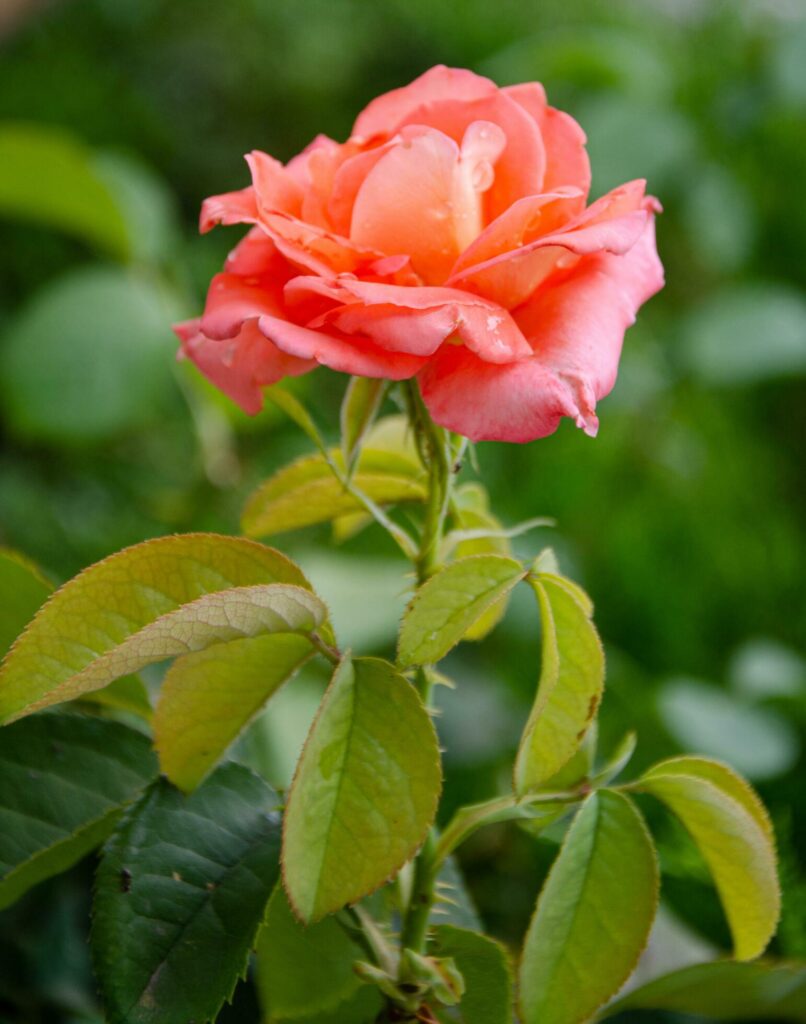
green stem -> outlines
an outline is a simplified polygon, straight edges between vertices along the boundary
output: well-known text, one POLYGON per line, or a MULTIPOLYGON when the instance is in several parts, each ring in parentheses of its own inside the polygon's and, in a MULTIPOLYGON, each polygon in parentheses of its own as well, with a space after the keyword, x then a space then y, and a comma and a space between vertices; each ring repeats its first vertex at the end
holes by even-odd
POLYGON ((572 790, 540 793, 520 798, 510 795, 494 798, 486 802, 460 808, 443 831, 434 853, 434 864, 437 871, 454 850, 480 827, 492 824, 515 820, 534 820, 536 813, 535 808, 559 804, 568 804, 577 802, 584 798, 585 793, 580 788, 572 790))
POLYGON ((407 948, 422 953, 425 948, 429 921, 435 898, 435 886, 437 873, 434 858, 438 842, 436 830, 432 828, 415 862, 415 872, 411 898, 401 936, 401 948, 407 948))
MULTIPOLYGON (((455 456, 450 434, 434 423, 423 403, 416 384, 408 382, 405 395, 417 446, 428 471, 429 485, 418 552, 414 563, 418 584, 422 585, 439 569, 445 523, 451 503, 455 456)), ((415 861, 411 895, 401 933, 401 946, 422 954, 425 950, 430 917, 435 898, 435 886, 438 868, 434 858, 440 838, 433 827, 415 861)), ((416 685, 426 707, 430 705, 433 681, 429 665, 417 669, 416 685)))

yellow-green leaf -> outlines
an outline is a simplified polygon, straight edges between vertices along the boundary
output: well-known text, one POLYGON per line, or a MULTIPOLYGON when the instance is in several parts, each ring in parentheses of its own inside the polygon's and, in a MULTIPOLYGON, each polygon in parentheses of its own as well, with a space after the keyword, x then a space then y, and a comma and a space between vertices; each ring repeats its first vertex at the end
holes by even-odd
POLYGON ((58 590, 36 615, 0 667, 0 721, 10 721, 47 706, 84 695, 150 663, 200 650, 214 643, 272 632, 309 632, 325 623, 327 609, 311 591, 299 568, 279 553, 251 541, 208 534, 192 534, 149 541, 118 553, 89 568, 58 590))
POLYGON ((341 407, 340 418, 342 437, 342 449, 345 465, 350 473, 356 457, 381 405, 386 387, 386 382, 380 379, 352 377, 348 384, 341 407))
POLYGON ((524 1024, 582 1024, 619 989, 632 972, 647 941, 657 904, 658 872, 655 852, 642 818, 630 800, 619 793, 603 790, 589 796, 572 824, 544 886, 527 933, 520 970, 520 1002, 524 1024))
POLYGON ((290 793, 285 818, 283 850, 284 880, 291 904, 300 919, 310 923, 370 893, 395 874, 422 843, 436 810, 441 778, 437 740, 433 725, 415 689, 389 663, 375 658, 345 659, 337 668, 306 743, 290 793))
POLYGON ((772 824, 766 808, 752 786, 732 768, 723 762, 699 755, 682 755, 659 762, 647 771, 643 778, 650 779, 656 775, 682 775, 693 776, 711 782, 742 805, 774 845, 775 839, 772 824))
POLYGON ((516 560, 499 555, 488 554, 469 557, 450 564, 438 572, 417 590, 404 616, 400 633, 398 659, 401 666, 406 667, 437 662, 451 650, 480 618, 524 577, 525 571, 516 560))
POLYGON ((220 643, 177 659, 164 677, 154 718, 155 743, 163 773, 182 790, 190 790, 200 782, 266 702, 315 651, 307 637, 290 633, 278 633, 220 643))
MULTIPOLYGON (((503 525, 489 510, 486 491, 477 484, 469 484, 457 489, 457 503, 455 528, 463 531, 490 530, 492 536, 461 541, 455 547, 455 558, 460 559, 480 554, 498 554, 511 557, 511 544, 507 536, 495 535, 503 532, 503 525)), ((486 611, 468 630, 464 639, 470 641, 480 641, 494 629, 505 615, 509 597, 507 593, 486 611)))
POLYGON ((288 416, 314 443, 320 450, 324 450, 324 443, 315 422, 301 401, 293 394, 280 384, 264 389, 264 395, 288 416))
MULTIPOLYGON (((249 499, 243 513, 241 526, 245 534, 252 537, 263 537, 340 518, 345 515, 363 510, 363 505, 341 484, 321 454, 303 457, 280 470, 260 486, 249 499)), ((421 467, 405 456, 363 448, 353 478, 353 484, 378 505, 425 501, 426 489, 421 467)), ((335 449, 331 454, 335 463, 343 468, 343 455, 335 449)))
POLYGON ((780 913, 780 892, 777 876, 775 851, 769 823, 739 778, 723 766, 691 757, 685 775, 674 762, 657 765, 640 780, 640 787, 665 803, 679 818, 698 846, 714 880, 733 936, 736 959, 749 961, 763 952, 775 931, 780 913))
POLYGON ((580 745, 596 714, 604 686, 604 654, 597 632, 590 618, 591 607, 588 598, 580 588, 558 576, 543 574, 530 580, 538 599, 543 627, 541 675, 536 698, 522 738, 516 761, 514 778, 516 792, 521 795, 535 789, 557 773, 572 757, 580 745))
MULTIPOLYGON (((54 588, 34 564, 16 552, 0 548, 0 659, 6 654, 14 641, 52 592, 54 588)), ((87 699, 99 705, 136 714, 146 719, 151 718, 151 707, 146 689, 142 681, 136 676, 120 678, 103 689, 87 695, 87 699)))

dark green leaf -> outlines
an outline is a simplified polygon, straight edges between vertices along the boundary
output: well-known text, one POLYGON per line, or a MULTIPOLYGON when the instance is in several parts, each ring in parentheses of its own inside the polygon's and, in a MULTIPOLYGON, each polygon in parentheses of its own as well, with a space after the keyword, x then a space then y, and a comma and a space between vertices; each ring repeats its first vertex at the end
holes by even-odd
POLYGON ((609 1006, 603 1015, 608 1016, 628 1010, 666 1011, 676 1014, 688 1014, 715 1020, 806 1021, 806 965, 769 962, 739 963, 725 960, 688 967, 660 977, 632 991, 609 1006))
POLYGON ((222 766, 188 798, 162 778, 126 813, 106 847, 97 875, 92 938, 93 956, 110 1024, 203 1024, 214 1019, 244 970, 269 898, 279 876, 280 818, 277 795, 259 778, 241 766, 231 763, 222 766))
POLYGON ((117 722, 73 714, 46 713, 10 725, 0 731, 0 908, 8 905, 37 882, 65 870, 105 840, 123 806, 137 797, 142 789, 155 775, 158 768, 147 737, 117 722))
POLYGON ((468 890, 463 876, 455 858, 449 855, 443 863, 436 880, 436 900, 431 913, 431 919, 434 924, 449 924, 467 930, 481 932, 483 928, 477 909, 468 890))

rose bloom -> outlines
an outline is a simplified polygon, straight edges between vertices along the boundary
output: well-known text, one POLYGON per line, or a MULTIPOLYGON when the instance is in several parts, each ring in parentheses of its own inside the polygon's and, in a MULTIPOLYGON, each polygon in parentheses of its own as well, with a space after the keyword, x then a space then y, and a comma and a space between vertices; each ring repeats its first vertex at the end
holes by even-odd
POLYGON ((566 416, 593 436, 598 426, 594 405, 614 386, 623 338, 639 307, 663 286, 663 272, 655 247, 654 213, 660 209, 641 179, 625 184, 587 206, 591 172, 582 129, 570 116, 547 105, 543 88, 537 82, 503 88, 468 71, 437 66, 407 86, 377 97, 358 117, 351 136, 343 145, 321 135, 286 165, 257 150, 247 156, 253 185, 204 201, 200 230, 223 224, 253 225, 211 283, 203 316, 175 327, 185 353, 215 385, 251 414, 262 408, 262 387, 323 365, 348 374, 400 380, 416 377, 425 404, 436 422, 473 440, 524 442, 550 434, 566 416))

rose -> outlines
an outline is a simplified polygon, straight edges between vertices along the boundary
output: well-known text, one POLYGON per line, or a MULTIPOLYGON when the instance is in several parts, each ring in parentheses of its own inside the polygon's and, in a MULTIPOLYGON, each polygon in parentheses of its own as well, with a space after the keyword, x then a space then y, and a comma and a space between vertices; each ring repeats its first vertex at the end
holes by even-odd
POLYGON ((586 207, 591 179, 584 134, 573 118, 548 106, 542 86, 532 83, 501 89, 470 71, 435 67, 409 85, 376 98, 358 117, 351 137, 343 145, 321 135, 285 166, 260 151, 247 155, 253 183, 247 189, 207 199, 201 213, 202 232, 219 223, 254 225, 211 284, 203 317, 176 326, 184 351, 210 380, 252 414, 262 407, 261 387, 322 365, 345 373, 398 380, 416 377, 426 406, 437 423, 475 440, 528 441, 555 431, 561 417, 571 417, 591 435, 598 429, 594 404, 614 386, 624 333, 642 303, 660 289, 664 280, 654 241, 655 200, 646 196, 644 181, 630 181, 586 207))

